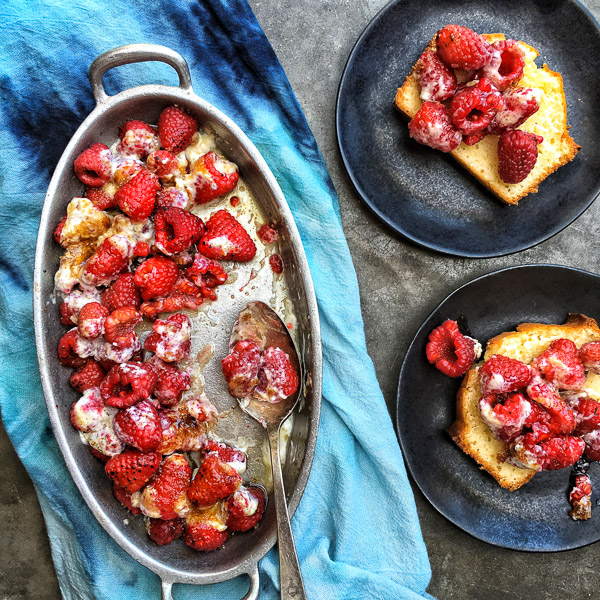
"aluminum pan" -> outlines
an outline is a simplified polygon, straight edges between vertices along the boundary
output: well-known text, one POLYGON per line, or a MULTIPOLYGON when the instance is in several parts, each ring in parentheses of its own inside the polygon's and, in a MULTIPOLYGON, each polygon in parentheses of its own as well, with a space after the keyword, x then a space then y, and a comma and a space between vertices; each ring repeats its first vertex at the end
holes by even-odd
POLYGON ((53 239, 53 231, 71 198, 81 193, 81 184, 72 170, 73 159, 87 146, 98 141, 110 143, 117 125, 129 117, 156 123, 160 111, 167 105, 176 103, 188 109, 204 125, 212 127, 220 137, 225 154, 239 165, 240 171, 269 218, 276 218, 286 234, 281 249, 300 334, 298 349, 307 375, 306 401, 295 417, 292 439, 305 452, 287 461, 284 474, 291 515, 295 511, 306 485, 314 454, 320 412, 322 364, 318 310, 308 264, 296 226, 280 187, 258 150, 236 124, 217 109, 193 93, 188 69, 184 59, 170 49, 149 44, 136 44, 109 51, 97 59, 89 71, 97 106, 77 130, 60 159, 47 192, 42 212, 36 250, 34 274, 34 325, 41 379, 52 427, 68 468, 84 499, 100 523, 119 545, 138 561, 163 579, 163 597, 170 597, 171 583, 209 584, 224 581, 244 573, 251 576, 251 589, 245 598, 255 598, 258 593, 257 563, 276 542, 274 506, 271 502, 259 527, 245 535, 233 536, 219 552, 200 554, 180 544, 158 547, 149 540, 141 519, 134 519, 128 527, 123 523, 129 513, 115 501, 100 464, 81 443, 78 434, 70 425, 69 408, 78 395, 68 385, 69 372, 58 361, 56 347, 65 328, 60 326, 59 311, 51 302, 54 286, 54 274, 58 266, 61 251, 53 239), (129 89, 111 97, 105 95, 101 81, 104 71, 114 66, 144 60, 159 60, 172 65, 180 75, 180 87, 147 85, 129 89))

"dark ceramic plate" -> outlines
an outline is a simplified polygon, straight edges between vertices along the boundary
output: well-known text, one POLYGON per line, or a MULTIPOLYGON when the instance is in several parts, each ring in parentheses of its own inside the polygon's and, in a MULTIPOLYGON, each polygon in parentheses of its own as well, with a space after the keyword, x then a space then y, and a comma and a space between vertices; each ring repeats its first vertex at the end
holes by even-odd
MULTIPOLYGON (((418 331, 406 354, 400 374, 397 402, 397 429, 404 456, 411 474, 425 496, 438 511, 461 529, 481 540, 497 546, 526 551, 556 551, 576 548, 598 541, 600 535, 600 508, 594 510, 588 522, 574 522, 568 515, 569 506, 567 497, 570 469, 540 473, 516 492, 507 491, 456 446, 445 430, 454 421, 456 394, 461 382, 443 375, 427 362, 425 352, 428 333, 447 319, 462 319, 469 332, 483 343, 501 332, 514 330, 522 322, 563 323, 571 311, 600 319, 600 276, 576 269, 550 265, 529 265, 500 270, 476 279, 457 289, 434 310, 418 331)), ((590 474, 594 491, 592 500, 595 507, 600 481, 600 465, 592 464, 590 474)))
POLYGON ((597 109, 600 87, 596 65, 600 63, 600 30, 597 22, 585 8, 574 0, 489 0, 485 2, 467 0, 394 0, 375 17, 358 40, 349 58, 339 86, 336 119, 338 142, 343 160, 353 184, 366 203, 384 222, 415 243, 443 253, 467 257, 493 257, 520 251, 546 240, 566 227, 589 207, 600 191, 600 113, 597 109), (540 51, 537 65, 545 63, 563 75, 572 138, 583 147, 575 160, 560 169, 540 185, 540 191, 523 199, 517 207, 504 205, 450 157, 415 142, 409 138, 406 120, 392 107, 395 93, 435 32, 448 23, 458 23, 482 33, 503 32, 509 37, 525 41, 540 51))

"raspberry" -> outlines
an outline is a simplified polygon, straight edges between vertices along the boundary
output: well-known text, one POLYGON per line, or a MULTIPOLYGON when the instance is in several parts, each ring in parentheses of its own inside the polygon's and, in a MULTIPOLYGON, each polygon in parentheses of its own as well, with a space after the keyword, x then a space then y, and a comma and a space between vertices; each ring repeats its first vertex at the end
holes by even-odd
POLYGON ((487 129, 483 131, 478 131, 477 133, 464 136, 463 140, 466 146, 471 146, 476 144, 481 141, 487 136, 488 132, 487 129))
POLYGON ((149 400, 142 400, 135 405, 119 410, 114 418, 114 430, 117 436, 121 441, 134 447, 141 451, 146 451, 155 450, 161 442, 162 433, 157 410, 149 400))
POLYGON ((140 307, 141 300, 139 291, 135 284, 133 273, 125 273, 118 276, 108 289, 102 292, 101 297, 101 303, 111 312, 123 307, 135 307, 136 309, 140 307))
POLYGON ((105 324, 105 337, 106 341, 120 348, 128 348, 134 345, 137 338, 137 335, 134 330, 137 325, 142 322, 143 318, 142 314, 135 309, 133 306, 115 309, 106 319, 105 324))
POLYGON ((252 239, 241 224, 228 212, 224 210, 219 210, 206 222, 206 230, 198 246, 198 250, 207 257, 214 259, 225 259, 246 262, 255 257, 256 247, 252 239))
POLYGON ((112 181, 119 187, 130 181, 135 176, 142 171, 146 170, 143 162, 133 155, 128 155, 126 156, 118 156, 114 161, 112 181))
POLYGON ((135 515, 140 514, 140 510, 138 506, 134 506, 132 499, 132 494, 123 488, 117 485, 118 484, 113 484, 113 493, 116 499, 120 502, 127 508, 135 515))
POLYGON ((137 241, 133 249, 133 253, 135 256, 142 257, 147 257, 150 252, 150 248, 148 244, 142 241, 137 241))
POLYGON ((229 391, 232 396, 239 398, 244 398, 250 396, 259 382, 258 375, 258 371, 260 367, 260 350, 256 343, 250 340, 242 340, 235 345, 230 354, 221 361, 222 370, 225 378, 228 384, 229 391))
POLYGON ((84 305, 90 302, 96 302, 100 301, 100 295, 95 289, 91 289, 83 291, 79 289, 75 289, 65 297, 60 307, 61 318, 61 322, 66 325, 77 324, 79 312, 84 305))
POLYGON ((153 392, 156 387, 158 380, 157 374, 151 365, 144 363, 128 362, 112 367, 100 385, 100 393, 106 405, 118 408, 124 408, 132 406, 140 400, 148 398, 153 392))
POLYGON ((515 391, 526 386, 530 381, 532 377, 532 371, 530 367, 520 361, 501 355, 492 355, 479 370, 481 388, 482 394, 497 393, 506 393, 515 391))
POLYGON ((156 206, 160 208, 166 208, 171 206, 183 209, 187 208, 188 200, 188 196, 176 187, 165 189, 161 188, 158 192, 156 198, 156 206))
POLYGON ((274 227, 269 224, 265 223, 260 228, 257 233, 258 237, 260 238, 263 243, 268 244, 274 243, 278 240, 279 236, 277 232, 274 227))
POLYGON ((159 141, 156 131, 149 125, 143 121, 135 120, 131 120, 124 123, 119 129, 119 137, 121 141, 118 147, 118 152, 122 154, 132 154, 141 159, 145 159, 149 154, 159 149, 159 141))
POLYGON ((70 383, 75 390, 83 394, 87 389, 99 387, 105 375, 105 371, 99 363, 92 359, 88 359, 83 367, 78 368, 70 377, 70 383))
POLYGON ((191 469, 188 461, 182 454, 174 454, 165 458, 153 478, 142 491, 140 499, 140 508, 143 514, 151 518, 169 520, 188 514, 190 508, 187 503, 186 493, 191 479, 191 469))
POLYGON ((531 469, 538 471, 543 470, 558 470, 573 465, 580 458, 583 453, 585 445, 584 441, 580 437, 570 436, 558 436, 533 445, 524 444, 521 438, 517 438, 511 447, 511 450, 518 466, 531 469))
POLYGON ((167 180, 180 173, 180 166, 177 157, 172 153, 165 150, 159 150, 149 155, 146 162, 147 167, 157 176, 162 180, 167 180))
POLYGON ((483 78, 474 85, 468 85, 457 92, 451 101, 449 109, 452 122, 459 131, 466 135, 472 135, 482 131, 488 127, 495 115, 503 106, 502 95, 491 85, 487 79, 483 78))
POLYGON ((203 450, 207 453, 214 453, 218 456, 220 460, 226 463, 237 471, 240 475, 246 471, 246 454, 238 449, 221 442, 217 442, 213 440, 207 440, 203 450))
POLYGON ((213 509, 211 510, 204 510, 192 511, 186 519, 186 531, 184 539, 185 544, 198 551, 211 551, 215 550, 223 544, 228 539, 228 532, 224 523, 222 525, 211 516, 217 510, 213 509))
POLYGON ((188 452, 201 450, 205 444, 207 428, 206 424, 197 421, 188 413, 186 405, 180 405, 173 408, 162 408, 159 412, 159 416, 162 432, 162 438, 157 450, 163 454, 167 455, 177 451, 188 452))
POLYGON ((501 134, 498 144, 498 172, 500 177, 504 182, 513 184, 518 183, 524 180, 534 167, 537 161, 538 152, 537 145, 543 142, 543 137, 527 132, 520 130, 510 130, 501 134))
POLYGON ((200 508, 206 508, 225 498, 237 490, 241 485, 242 479, 235 469, 223 461, 215 454, 209 454, 199 468, 188 490, 188 497, 200 508))
POLYGON ((531 400, 536 402, 545 408, 555 423, 559 433, 565 434, 572 432, 575 427, 575 420, 572 412, 562 399, 552 384, 544 381, 536 371, 533 376, 527 387, 527 393, 531 400))
POLYGON ((294 394, 298 388, 299 384, 298 376, 293 367, 287 354, 279 348, 270 346, 262 353, 261 360, 261 365, 258 374, 259 383, 254 390, 254 396, 262 400, 269 402, 278 402, 294 394))
POLYGON ((591 481, 589 477, 586 473, 580 472, 575 475, 573 488, 569 495, 569 501, 572 506, 572 509, 569 514, 573 520, 586 520, 590 518, 592 506, 591 501, 591 496, 592 492, 591 481))
POLYGON ((162 111, 159 117, 158 124, 158 131, 162 148, 170 152, 178 153, 186 149, 191 142, 193 136, 198 130, 198 124, 195 118, 190 115, 181 108, 177 106, 169 106, 162 111))
POLYGON ((140 222, 147 219, 154 209, 156 194, 160 186, 155 175, 146 170, 141 170, 126 183, 122 185, 115 194, 115 201, 121 210, 130 217, 132 221, 140 222))
POLYGON ((199 251, 195 256, 193 264, 184 273, 185 277, 195 284, 200 290, 202 296, 215 301, 217 297, 213 290, 216 287, 223 284, 227 281, 228 275, 220 264, 214 260, 204 257, 199 251))
POLYGON ((80 181, 86 185, 95 188, 100 187, 110 179, 112 171, 112 166, 111 161, 112 157, 110 151, 106 145, 99 143, 92 145, 81 153, 74 161, 74 166, 75 172, 80 181))
POLYGON ((122 453, 111 458, 105 465, 105 471, 107 475, 115 484, 131 493, 138 491, 147 483, 159 467, 162 458, 160 454, 156 452, 143 452, 133 450, 122 453))
POLYGON ((460 144, 462 140, 462 134, 452 123, 448 110, 442 103, 429 101, 424 102, 413 118, 408 124, 410 136, 419 143, 426 145, 443 152, 450 152, 456 149, 460 144))
POLYGON ((510 129, 516 129, 525 122, 528 118, 539 110, 540 104, 540 90, 520 87, 516 87, 508 90, 503 94, 504 108, 497 112, 488 128, 489 133, 499 135, 510 129))
POLYGON ((463 376, 470 368, 476 359, 475 342, 472 338, 462 335, 459 330, 458 325, 455 321, 447 320, 440 326, 436 328, 429 334, 426 354, 428 361, 444 374, 453 377, 463 376))
POLYGON ((143 300, 148 300, 160 296, 166 296, 172 289, 178 277, 179 271, 177 265, 170 259, 163 257, 152 257, 145 261, 136 269, 134 279, 136 285, 141 291, 143 300))
POLYGON ((526 423, 533 410, 531 402, 522 394, 514 392, 507 396, 503 394, 486 394, 480 398, 478 407, 482 419, 490 429, 495 438, 504 442, 512 442, 521 434, 526 423))
POLYGON ((420 87, 420 97, 423 102, 428 101, 442 101, 451 98, 457 90, 457 82, 456 77, 452 69, 442 62, 436 52, 427 49, 418 60, 416 68, 416 77, 420 87))
POLYGON ((238 169, 236 164, 220 156, 213 151, 210 151, 198 159, 193 167, 192 174, 194 178, 195 186, 195 190, 194 201, 198 204, 204 204, 209 202, 232 191, 237 184, 239 176, 238 169))
POLYGON ((584 434, 582 438, 585 444, 585 455, 591 460, 600 461, 600 430, 595 430, 587 434, 584 434))
POLYGON ((65 215, 58 224, 54 231, 53 237, 58 244, 64 247, 62 243, 61 244, 62 233, 65 223, 67 219, 67 215, 65 215))
POLYGON ((145 316, 150 319, 154 319, 158 314, 162 313, 175 312, 183 310, 196 310, 203 304, 203 298, 189 295, 178 292, 171 292, 167 297, 158 299, 151 302, 144 302, 140 309, 145 316))
POLYGON ((78 332, 80 336, 90 339, 94 339, 100 336, 104 331, 104 326, 106 318, 109 314, 108 308, 97 302, 91 302, 84 305, 81 309, 78 316, 78 332))
POLYGON ((181 398, 182 392, 190 389, 191 385, 191 380, 189 374, 162 360, 155 355, 149 359, 147 364, 152 366, 158 376, 158 382, 154 392, 154 397, 164 406, 172 406, 178 403, 181 398))
POLYGON ((570 399, 566 399, 573 413, 576 423, 575 434, 582 435, 600 429, 600 402, 588 397, 574 398, 570 399))
POLYGON ((162 546, 172 543, 176 539, 182 537, 185 528, 183 519, 179 518, 166 520, 158 519, 149 519, 147 525, 147 529, 149 536, 157 545, 162 546))
POLYGON ((441 59, 445 64, 454 69, 459 69, 474 70, 481 69, 489 61, 492 50, 489 44, 475 32, 465 27, 458 25, 448 25, 437 33, 436 39, 437 51, 441 59))
POLYGON ((114 196, 111 196, 107 193, 101 189, 87 186, 85 193, 85 197, 89 199, 96 208, 103 211, 113 208, 115 205, 114 196))
POLYGON ((158 319, 153 325, 153 330, 147 338, 144 344, 145 349, 155 353, 158 357, 167 362, 175 362, 183 359, 189 354, 191 347, 191 321, 187 315, 181 313, 177 313, 168 317, 167 321, 158 319))
POLYGON ((86 361, 78 355, 76 351, 78 342, 77 329, 72 329, 61 337, 58 347, 58 354, 60 362, 64 365, 75 368, 84 367, 86 361))
POLYGON ((81 279, 83 283, 92 286, 106 285, 112 281, 120 272, 128 266, 128 260, 131 254, 131 247, 126 237, 121 235, 113 235, 103 241, 92 256, 88 260, 84 267, 81 279))
POLYGON ((156 238, 156 245, 160 251, 169 256, 186 250, 200 239, 205 229, 203 221, 198 217, 190 212, 181 208, 173 207, 159 208, 156 212, 155 216, 156 238))
POLYGON ((600 341, 593 341, 582 345, 579 351, 579 356, 585 368, 597 374, 600 374, 600 341))
POLYGON ((284 269, 283 263, 281 258, 279 254, 274 254, 269 257, 269 264, 271 269, 274 273, 278 275, 282 273, 284 269))
POLYGON ((499 40, 491 44, 492 51, 490 57, 489 62, 483 66, 482 71, 483 76, 489 79, 499 90, 503 91, 507 89, 513 82, 518 80, 522 77, 525 63, 524 58, 524 52, 516 40, 499 40))
POLYGON ((103 417, 105 416, 105 408, 99 393, 96 389, 90 388, 84 392, 82 397, 71 405, 70 414, 70 419, 74 428, 83 433, 90 433, 100 428, 102 424, 103 417))
POLYGON ((580 359, 576 345, 571 340, 565 339, 559 339, 553 341, 546 350, 535 359, 531 364, 533 368, 538 370, 543 376, 559 390, 578 390, 582 388, 586 380, 586 376, 583 365, 580 359))
POLYGON ((256 486, 250 486, 248 487, 243 487, 228 498, 226 504, 228 511, 227 527, 232 531, 243 532, 247 531, 256 526, 262 517, 265 506, 265 496, 263 490, 256 486))

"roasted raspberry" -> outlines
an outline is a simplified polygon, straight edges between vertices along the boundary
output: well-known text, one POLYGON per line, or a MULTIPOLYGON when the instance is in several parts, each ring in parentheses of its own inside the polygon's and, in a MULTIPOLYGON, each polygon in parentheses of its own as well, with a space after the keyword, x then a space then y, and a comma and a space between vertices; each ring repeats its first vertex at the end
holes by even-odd
POLYGON ((117 485, 131 493, 138 491, 146 484, 157 470, 161 461, 161 455, 157 452, 143 452, 133 450, 122 453, 111 458, 105 465, 105 471, 109 478, 117 485))
POLYGON ((442 101, 451 98, 457 90, 457 81, 453 70, 441 61, 437 53, 427 49, 418 60, 416 70, 416 76, 420 89, 420 97, 423 102, 428 101, 442 101))
POLYGON ((237 471, 240 475, 244 473, 246 469, 246 454, 238 449, 221 442, 217 442, 213 440, 207 440, 203 449, 206 454, 213 453, 217 455, 221 461, 226 463, 237 471))
POLYGON ((180 166, 177 157, 172 153, 165 150, 159 150, 149 155, 146 163, 148 168, 162 180, 167 180, 178 174, 180 171, 180 166))
POLYGON ((67 302, 63 301, 60 306, 59 309, 61 316, 61 323, 65 325, 70 325, 77 324, 78 317, 78 313, 74 312, 73 307, 67 302))
POLYGON ((174 362, 179 361, 186 357, 189 353, 191 348, 191 322, 188 316, 181 313, 177 313, 170 316, 165 320, 158 319, 154 322, 152 332, 146 339, 144 346, 145 349, 155 353, 158 357, 167 362, 174 362))
POLYGON ((63 365, 75 368, 80 368, 84 366, 86 362, 85 359, 80 357, 76 352, 78 340, 77 330, 73 329, 62 336, 59 342, 58 351, 59 360, 63 365))
POLYGON ((228 212, 224 210, 219 210, 206 222, 206 230, 198 246, 198 250, 207 257, 215 259, 225 259, 246 262, 255 257, 256 247, 252 239, 241 224, 228 212))
POLYGON ((101 189, 97 188, 90 187, 86 187, 85 196, 87 198, 91 201, 98 210, 104 211, 115 207, 116 205, 114 200, 114 196, 111 196, 107 193, 101 189))
POLYGON ((600 429, 591 432, 587 434, 584 434, 582 438, 585 444, 585 455, 591 460, 600 461, 600 429))
POLYGON ((278 240, 279 236, 277 232, 274 227, 267 223, 264 223, 260 228, 257 233, 258 237, 260 238, 263 243, 268 244, 274 243, 278 240))
POLYGON ((87 389, 99 387, 105 375, 105 371, 99 363, 92 359, 88 359, 83 367, 81 367, 74 372, 73 373, 70 378, 70 383, 75 390, 83 394, 87 389))
POLYGON ((456 149, 460 144, 462 140, 462 134, 452 123, 448 110, 442 103, 429 101, 424 102, 413 118, 408 124, 410 136, 419 143, 426 145, 443 152, 450 152, 456 149))
POLYGON ((118 408, 125 408, 133 405, 140 400, 148 398, 153 392, 158 382, 158 375, 152 366, 146 363, 128 362, 112 367, 100 385, 100 392, 106 405, 118 408))
POLYGON ((215 454, 209 454, 199 468, 188 490, 188 497, 200 508, 206 508, 225 498, 237 490, 240 486, 242 481, 240 476, 235 469, 223 461, 215 454))
POLYGON ((185 523, 183 519, 179 518, 166 520, 158 519, 149 519, 147 525, 147 530, 150 538, 159 546, 167 545, 178 539, 183 535, 185 527, 185 523))
POLYGON ((566 435, 551 438, 534 445, 527 445, 523 443, 522 438, 518 438, 511 446, 511 451, 515 463, 520 467, 532 469, 537 471, 544 470, 558 470, 573 465, 580 458, 583 453, 585 445, 583 440, 579 437, 566 435))
POLYGON ((147 364, 152 366, 158 376, 158 382, 154 392, 154 397, 164 406, 172 406, 178 403, 181 398, 182 392, 190 389, 191 381, 189 374, 168 363, 164 362, 158 356, 153 356, 149 359, 147 364))
POLYGON ((116 499, 120 502, 127 508, 135 515, 140 514, 140 510, 138 506, 134 506, 132 499, 132 494, 123 488, 117 485, 118 484, 113 484, 113 492, 116 499))
POLYGON ((574 433, 578 435, 589 433, 600 428, 600 402, 588 397, 579 397, 575 396, 566 400, 573 413, 575 419, 576 425, 574 433))
POLYGON ((600 374, 600 341, 594 341, 582 345, 579 351, 579 356, 585 368, 597 374, 600 374))
POLYGON ((150 248, 148 244, 142 241, 137 241, 133 249, 133 255, 140 257, 147 257, 150 252, 150 248))
POLYGON ((58 224, 54 231, 53 237, 58 244, 62 246, 61 240, 62 234, 66 220, 67 220, 67 215, 65 215, 58 224))
POLYGON ((186 493, 191 479, 191 470, 188 460, 182 454, 174 454, 165 458, 153 478, 143 489, 140 498, 140 509, 148 517, 158 519, 169 520, 184 516, 190 512, 186 493))
POLYGON ((298 376, 292 365, 288 355, 281 348, 270 346, 261 354, 261 362, 258 374, 259 383, 254 390, 253 395, 262 400, 269 402, 278 402, 292 395, 297 391, 299 384, 298 376))
POLYGON ((472 146, 478 143, 484 139, 489 133, 486 129, 473 134, 463 136, 463 142, 468 146, 472 146))
POLYGON ((575 420, 572 412, 560 396, 553 385, 543 380, 536 371, 533 376, 527 387, 527 393, 530 399, 543 406, 550 415, 558 428, 559 433, 564 434, 572 432, 575 427, 575 420))
POLYGON ((516 87, 508 90, 503 94, 504 108, 497 112, 488 128, 489 133, 499 135, 508 130, 512 129, 516 129, 525 122, 528 118, 539 110, 540 104, 540 90, 520 87, 516 87))
POLYGON ((458 325, 455 321, 447 320, 440 326, 434 329, 429 335, 426 353, 428 361, 443 373, 452 377, 462 376, 467 372, 476 360, 476 347, 475 340, 460 333, 458 325))
POLYGON ((100 336, 104 331, 104 326, 106 318, 109 314, 108 308, 97 302, 91 302, 84 305, 81 309, 78 316, 78 333, 83 337, 89 339, 94 339, 100 336))
POLYGON ((178 292, 171 292, 167 297, 158 299, 151 301, 142 303, 140 310, 144 316, 150 319, 154 319, 158 314, 162 313, 177 312, 183 310, 197 310, 203 303, 202 297, 188 295, 178 292))
POLYGON ((165 257, 158 256, 147 259, 136 270, 134 280, 136 285, 141 291, 143 300, 150 300, 153 298, 166 296, 172 289, 178 277, 179 271, 177 265, 171 260, 165 257))
POLYGON ((586 380, 586 376, 583 365, 579 357, 577 346, 571 340, 565 339, 559 339, 553 341, 546 350, 535 359, 531 364, 533 368, 538 370, 543 376, 559 390, 578 390, 582 388, 586 380))
POLYGON ((525 63, 523 50, 515 40, 499 40, 491 44, 492 51, 490 57, 489 62, 483 66, 482 72, 484 76, 490 80, 492 84, 502 91, 506 90, 513 82, 517 81, 522 77, 525 63))
POLYGON ((500 137, 498 143, 498 172, 500 177, 504 182, 514 184, 523 181, 532 170, 537 162, 538 151, 537 146, 543 142, 543 137, 521 130, 510 130, 503 133, 500 137))
POLYGON ((495 394, 516 391, 524 387, 530 382, 532 375, 532 371, 530 367, 520 361, 501 355, 492 355, 479 370, 481 386, 481 390, 484 395, 491 393, 495 394))
POLYGON ((196 420, 190 415, 187 409, 187 403, 183 403, 171 408, 161 408, 159 411, 159 416, 162 432, 162 438, 157 450, 164 455, 170 454, 176 451, 189 452, 202 450, 206 441, 207 425, 196 420))
POLYGON ((227 382, 230 394, 238 398, 244 398, 250 396, 259 382, 258 375, 261 359, 261 353, 259 348, 256 343, 250 340, 242 340, 235 345, 230 354, 221 361, 222 371, 227 382))
POLYGON ((269 264, 271 269, 274 273, 278 275, 282 273, 284 269, 283 263, 281 258, 279 254, 274 254, 269 257, 269 264))
POLYGON ((124 123, 119 129, 119 137, 121 141, 118 147, 118 151, 123 154, 132 154, 141 159, 145 159, 149 154, 159 149, 159 140, 156 131, 149 125, 143 121, 135 120, 131 120, 124 123))
POLYGON ((106 318, 105 325, 105 337, 106 341, 120 348, 128 348, 134 345, 137 338, 134 328, 143 320, 143 315, 131 306, 116 309, 106 318))
POLYGON ((214 513, 222 510, 217 504, 217 507, 206 510, 193 510, 186 518, 186 530, 184 540, 185 544, 198 551, 212 551, 224 544, 228 537, 228 532, 224 523, 225 517, 218 519, 214 518, 214 513))
POLYGON ((101 302, 111 313, 119 308, 130 307, 139 308, 141 301, 140 294, 135 284, 133 273, 125 273, 118 276, 116 280, 112 283, 110 287, 101 293, 101 302))
POLYGON ((213 151, 210 151, 198 159, 193 167, 192 173, 195 183, 195 190, 194 201, 198 204, 204 204, 209 202, 232 191, 237 184, 239 176, 237 165, 220 156, 213 151))
POLYGON ((95 188, 100 187, 110 179, 112 170, 111 160, 112 158, 110 151, 106 145, 99 143, 92 145, 81 153, 74 161, 74 166, 75 172, 80 181, 86 185, 95 188))
POLYGON ((162 148, 170 152, 178 153, 186 149, 191 142, 193 136, 198 130, 198 124, 195 118, 190 115, 181 108, 177 106, 169 106, 161 112, 158 122, 158 131, 162 148))
POLYGON ((226 504, 228 511, 227 527, 232 531, 243 532, 247 531, 256 526, 262 517, 265 506, 265 495, 261 488, 254 486, 243 487, 229 497, 226 504))
POLYGON ((591 481, 587 473, 576 471, 573 484, 573 488, 570 492, 569 497, 569 501, 572 505, 572 509, 569 514, 573 520, 588 520, 591 516, 592 505, 591 500, 592 489, 591 485, 591 481))
POLYGON ((103 242, 89 259, 85 265, 81 278, 82 282, 91 286, 107 285, 124 269, 128 266, 129 260, 131 253, 131 247, 126 237, 121 235, 112 235, 103 242))
POLYGON ((82 397, 71 405, 70 414, 70 419, 74 428, 83 433, 91 433, 97 430, 101 427, 103 419, 106 414, 104 404, 97 389, 91 388, 84 392, 82 397))
POLYGON ((459 69, 474 70, 481 69, 490 60, 491 48, 489 44, 475 32, 465 27, 458 25, 448 25, 438 32, 436 39, 437 51, 441 59, 445 64, 454 69, 459 69))
POLYGON ((124 156, 117 156, 113 162, 113 174, 112 181, 119 187, 120 187, 127 183, 140 172, 146 170, 143 161, 132 155, 128 155, 124 156))
POLYGON ((199 251, 195 256, 193 265, 185 271, 185 277, 195 284, 200 290, 202 297, 208 298, 214 301, 217 297, 213 290, 216 287, 223 284, 227 281, 228 276, 224 269, 217 261, 204 257, 199 251))
POLYGON ((138 222, 147 219, 154 209, 156 193, 160 187, 156 177, 147 170, 142 170, 124 184, 123 184, 115 194, 115 201, 121 210, 130 217, 132 221, 138 222))
POLYGON ((487 79, 483 78, 474 85, 468 85, 457 92, 451 100, 449 110, 452 122, 459 131, 466 135, 474 135, 486 129, 496 114, 503 106, 502 95, 491 85, 487 79))
POLYGON ((155 216, 156 238, 156 244, 159 250, 168 256, 182 252, 186 250, 200 239, 205 229, 203 221, 198 217, 190 212, 181 208, 173 207, 157 209, 155 216))
POLYGON ((162 435, 157 409, 149 400, 143 400, 132 406, 119 410, 114 418, 114 430, 116 434, 121 441, 134 447, 141 451, 146 451, 155 450, 160 443, 162 435))
POLYGON ((156 195, 156 206, 160 208, 175 207, 185 209, 188 203, 188 196, 176 187, 170 187, 172 188, 165 189, 161 188, 156 195))
POLYGON ((504 442, 512 442, 521 434, 528 418, 532 412, 532 403, 521 393, 513 392, 508 395, 502 394, 487 394, 481 397, 479 401, 479 410, 482 420, 487 424, 495 438, 504 442))

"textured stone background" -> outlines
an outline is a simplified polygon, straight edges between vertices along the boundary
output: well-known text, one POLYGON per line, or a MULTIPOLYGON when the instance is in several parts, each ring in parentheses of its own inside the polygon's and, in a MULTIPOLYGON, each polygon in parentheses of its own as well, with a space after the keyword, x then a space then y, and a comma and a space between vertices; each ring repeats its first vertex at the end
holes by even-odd
MULTIPOLYGON (((397 376, 407 345, 425 316, 452 290, 476 276, 506 266, 539 262, 563 264, 599 272, 599 257, 589 242, 600 234, 600 203, 596 203, 570 227, 543 245, 510 257, 488 260, 470 260, 445 257, 409 245, 374 218, 355 193, 343 168, 336 143, 334 118, 337 87, 347 58, 359 34, 386 2, 382 0, 249 0, 286 72, 324 156, 340 199, 343 223, 358 275, 367 342, 388 407, 394 412, 397 376)), ((440 599, 475 600, 505 600, 527 598, 534 600, 597 598, 597 545, 564 553, 544 554, 522 553, 495 548, 472 538, 441 517, 415 488, 419 514, 434 573, 428 592, 440 599)), ((3 525, 0 548, 0 600, 60 599, 43 521, 32 485, 0 424, 0 480, 0 521, 3 525)), ((599 18, 600 0, 584 0, 584 4, 599 18)))

